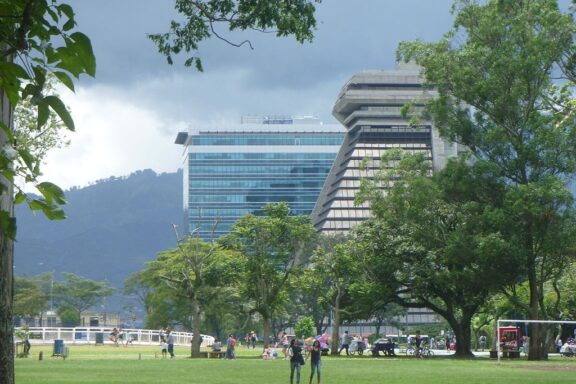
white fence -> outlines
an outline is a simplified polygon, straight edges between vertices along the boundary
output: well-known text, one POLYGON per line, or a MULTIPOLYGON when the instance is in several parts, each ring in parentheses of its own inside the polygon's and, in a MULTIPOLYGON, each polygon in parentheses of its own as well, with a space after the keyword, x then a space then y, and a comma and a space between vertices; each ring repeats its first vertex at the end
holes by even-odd
MULTIPOLYGON (((28 331, 31 344, 49 344, 56 340, 62 340, 67 344, 93 344, 100 343, 112 345, 119 344, 160 345, 160 330, 134 329, 121 329, 118 344, 110 340, 109 336, 113 329, 112 327, 75 327, 71 328, 63 327, 29 327, 28 331)), ((172 331, 175 345, 190 345, 193 335, 192 333, 172 331)), ((214 337, 206 335, 202 335, 202 347, 211 346, 214 342, 214 337)))

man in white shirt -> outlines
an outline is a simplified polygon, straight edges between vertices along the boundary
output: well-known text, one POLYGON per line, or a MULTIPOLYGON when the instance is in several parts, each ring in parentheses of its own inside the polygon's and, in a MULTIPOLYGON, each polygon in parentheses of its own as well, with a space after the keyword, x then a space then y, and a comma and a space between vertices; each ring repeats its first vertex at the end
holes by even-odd
POLYGON ((339 355, 344 348, 346 351, 346 355, 350 356, 349 355, 349 346, 351 339, 348 333, 348 331, 345 331, 341 338, 341 346, 338 352, 339 355))

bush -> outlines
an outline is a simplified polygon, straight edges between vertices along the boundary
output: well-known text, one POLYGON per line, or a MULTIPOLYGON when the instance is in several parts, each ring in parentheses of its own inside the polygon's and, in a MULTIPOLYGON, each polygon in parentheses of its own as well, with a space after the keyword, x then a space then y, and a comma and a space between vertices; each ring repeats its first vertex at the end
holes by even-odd
POLYGON ((300 339, 309 337, 314 336, 315 332, 315 327, 313 319, 310 317, 303 317, 296 323, 295 327, 295 331, 296 337, 300 339))

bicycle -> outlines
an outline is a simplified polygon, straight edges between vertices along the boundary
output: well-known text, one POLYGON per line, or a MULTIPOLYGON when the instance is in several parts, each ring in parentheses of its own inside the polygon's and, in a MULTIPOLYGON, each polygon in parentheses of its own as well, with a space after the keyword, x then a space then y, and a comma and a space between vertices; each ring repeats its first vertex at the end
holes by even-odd
POLYGON ((421 358, 428 358, 434 356, 434 352, 433 351, 429 346, 426 345, 422 347, 421 346, 419 354, 421 358))

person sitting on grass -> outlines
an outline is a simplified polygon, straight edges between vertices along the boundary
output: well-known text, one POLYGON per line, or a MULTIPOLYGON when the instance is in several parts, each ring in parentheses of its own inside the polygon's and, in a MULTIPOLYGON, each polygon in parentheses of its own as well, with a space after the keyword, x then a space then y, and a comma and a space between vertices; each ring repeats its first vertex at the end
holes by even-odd
POLYGON ((112 332, 109 335, 109 340, 116 344, 118 343, 118 335, 119 333, 117 328, 113 328, 112 332))
POLYGON ((263 351, 262 357, 263 359, 272 360, 276 359, 277 353, 276 355, 271 347, 267 344, 264 348, 264 353, 263 351))

